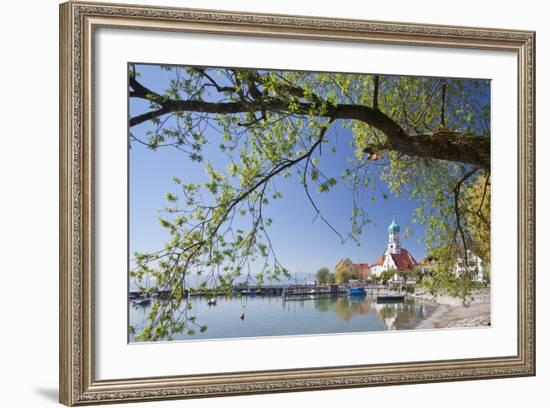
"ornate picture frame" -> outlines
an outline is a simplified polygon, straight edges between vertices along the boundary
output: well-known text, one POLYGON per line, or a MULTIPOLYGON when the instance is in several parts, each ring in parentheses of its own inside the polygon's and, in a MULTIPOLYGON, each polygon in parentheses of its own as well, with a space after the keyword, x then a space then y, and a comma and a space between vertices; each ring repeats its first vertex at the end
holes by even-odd
POLYGON ((535 375, 535 32, 525 31, 338 19, 130 5, 111 5, 82 2, 67 2, 60 5, 60 304, 60 402, 69 406, 94 403, 125 402, 327 389, 527 376, 535 375), (447 49, 468 49, 511 52, 517 56, 517 192, 517 352, 512 355, 421 361, 226 372, 127 378, 98 379, 96 373, 96 253, 95 208, 96 180, 95 63, 96 31, 101 28, 155 32, 218 34, 245 37, 334 41, 338 43, 370 43, 384 45, 441 47, 447 49))

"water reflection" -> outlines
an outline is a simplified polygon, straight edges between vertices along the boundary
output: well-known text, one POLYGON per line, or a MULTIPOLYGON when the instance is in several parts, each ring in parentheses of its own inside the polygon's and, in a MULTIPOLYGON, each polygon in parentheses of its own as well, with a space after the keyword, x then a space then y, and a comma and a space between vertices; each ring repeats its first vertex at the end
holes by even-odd
POLYGON ((406 299, 404 302, 381 303, 373 302, 372 305, 384 325, 385 330, 392 330, 413 328, 419 320, 426 318, 429 313, 433 308, 423 303, 415 303, 415 300, 406 299))
MULTIPOLYGON (((215 305, 208 305, 208 299, 192 298, 194 322, 198 325, 208 327, 204 332, 197 332, 193 335, 174 335, 175 340, 227 338, 253 336, 292 335, 411 329, 433 312, 434 306, 410 299, 397 303, 377 303, 374 295, 356 297, 340 296, 314 297, 307 296, 299 299, 285 299, 279 296, 254 296, 218 298, 215 305)), ((130 322, 138 333, 146 322, 148 311, 152 305, 129 305, 130 322)), ((130 334, 131 342, 134 337, 130 334)))
POLYGON ((343 297, 337 299, 333 306, 333 309, 337 316, 344 320, 348 321, 352 316, 357 315, 364 315, 368 314, 369 310, 369 306, 370 302, 365 298, 355 298, 343 297))
POLYGON ((407 299, 401 302, 377 303, 374 297, 358 296, 349 296, 351 297, 318 298, 314 300, 315 308, 319 311, 324 312, 333 311, 341 319, 347 321, 354 315, 367 315, 372 308, 377 315, 384 326, 384 330, 395 330, 401 328, 412 328, 419 320, 427 317, 429 306, 423 303, 416 303, 411 299, 407 299))

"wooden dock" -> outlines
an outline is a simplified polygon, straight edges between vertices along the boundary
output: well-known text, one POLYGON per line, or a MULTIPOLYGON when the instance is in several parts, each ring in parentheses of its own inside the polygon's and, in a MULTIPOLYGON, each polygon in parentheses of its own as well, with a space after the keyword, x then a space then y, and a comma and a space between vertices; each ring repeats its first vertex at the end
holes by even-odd
MULTIPOLYGON (((287 299, 302 299, 314 297, 336 296, 346 294, 349 288, 347 285, 308 285, 304 284, 300 285, 284 285, 246 285, 236 286, 229 292, 218 292, 195 290, 188 290, 185 296, 192 297, 202 297, 243 296, 281 296, 287 299)), ((129 291, 129 300, 138 300, 146 298, 159 299, 168 299, 172 296, 170 290, 149 290, 145 291, 129 291)), ((377 285, 362 286, 370 294, 379 295, 398 294, 394 291, 388 290, 388 288, 377 285)))
MULTIPOLYGON (((190 297, 199 297, 206 296, 211 297, 216 296, 272 296, 295 297, 312 295, 317 296, 333 295, 337 294, 346 293, 347 289, 341 288, 336 285, 267 285, 263 286, 257 285, 252 285, 248 286, 235 286, 231 292, 216 292, 196 290, 190 290, 185 294, 190 297)), ((167 290, 154 291, 156 290, 151 290, 147 291, 129 291, 129 300, 137 300, 145 298, 169 298, 172 294, 167 290)))

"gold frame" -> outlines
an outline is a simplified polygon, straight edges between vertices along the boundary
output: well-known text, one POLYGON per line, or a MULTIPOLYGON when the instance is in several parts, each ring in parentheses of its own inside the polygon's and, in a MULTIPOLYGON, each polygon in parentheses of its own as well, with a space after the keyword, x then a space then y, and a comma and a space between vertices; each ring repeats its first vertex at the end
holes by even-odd
POLYGON ((508 377, 535 375, 535 32, 525 31, 338 19, 130 5, 69 2, 60 5, 60 346, 60 402, 67 405, 137 401, 293 391, 508 377), (388 364, 330 367, 220 374, 102 380, 95 380, 94 325, 94 131, 93 59, 94 33, 97 28, 106 27, 138 29, 345 41, 364 41, 388 44, 405 44, 514 51, 518 58, 518 347, 516 356, 388 364))

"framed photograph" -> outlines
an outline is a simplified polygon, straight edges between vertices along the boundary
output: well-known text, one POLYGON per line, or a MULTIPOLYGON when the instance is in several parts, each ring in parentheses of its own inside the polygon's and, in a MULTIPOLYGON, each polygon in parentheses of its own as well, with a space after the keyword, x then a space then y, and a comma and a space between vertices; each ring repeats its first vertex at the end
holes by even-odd
POLYGON ((524 31, 141 6, 70 2, 60 5, 60 401, 66 405, 185 398, 535 375, 535 32, 524 31))

